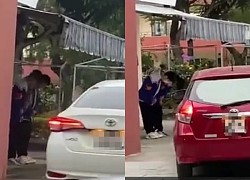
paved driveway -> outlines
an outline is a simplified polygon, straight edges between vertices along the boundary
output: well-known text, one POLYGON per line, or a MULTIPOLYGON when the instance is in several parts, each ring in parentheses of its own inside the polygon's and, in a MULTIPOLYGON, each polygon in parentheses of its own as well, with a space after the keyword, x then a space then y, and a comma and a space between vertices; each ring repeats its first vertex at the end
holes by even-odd
POLYGON ((143 138, 146 134, 142 133, 142 152, 139 156, 130 157, 126 158, 126 177, 176 177, 176 170, 174 152, 172 140, 172 130, 174 123, 174 121, 164 121, 164 127, 165 131, 170 135, 167 137, 155 140, 147 140, 143 138))
MULTIPOLYGON (((126 177, 177 177, 176 171, 175 156, 172 139, 173 133, 172 133, 174 122, 175 121, 169 120, 164 121, 164 127, 170 136, 161 139, 155 140, 150 140, 142 139, 142 152, 140 155, 126 158, 126 177)), ((219 162, 195 168, 194 173, 196 177, 249 177, 246 179, 250 179, 250 162, 248 161, 242 161, 238 162, 219 162)), ((144 133, 141 134, 144 136, 144 133)), ((241 150, 244 151, 244 149, 241 150)))

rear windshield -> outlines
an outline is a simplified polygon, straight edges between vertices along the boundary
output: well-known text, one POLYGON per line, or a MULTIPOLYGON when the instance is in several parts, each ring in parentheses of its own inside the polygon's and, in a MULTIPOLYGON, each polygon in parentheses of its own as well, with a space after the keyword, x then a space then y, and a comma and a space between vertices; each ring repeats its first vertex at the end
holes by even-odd
POLYGON ((123 87, 103 87, 97 88, 99 87, 94 87, 85 94, 82 96, 80 98, 75 104, 74 107, 90 108, 107 109, 125 109, 125 88, 123 87))
POLYGON ((239 79, 231 79, 209 80, 201 80, 195 81, 195 82, 191 91, 189 99, 193 101, 201 103, 214 104, 223 105, 221 104, 226 104, 234 102, 246 100, 250 100, 250 78, 245 78, 239 79))

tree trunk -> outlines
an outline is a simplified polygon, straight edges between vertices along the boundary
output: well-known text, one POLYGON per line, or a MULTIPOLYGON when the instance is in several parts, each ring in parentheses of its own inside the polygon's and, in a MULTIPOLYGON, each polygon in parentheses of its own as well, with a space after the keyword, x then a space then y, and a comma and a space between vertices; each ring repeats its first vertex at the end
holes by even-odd
POLYGON ((170 32, 170 41, 172 49, 173 54, 176 62, 182 62, 182 50, 180 46, 180 36, 178 34, 180 33, 179 28, 179 21, 177 18, 176 20, 172 20, 172 22, 170 32))
POLYGON ((245 65, 245 58, 247 54, 247 48, 244 48, 243 52, 241 53, 236 50, 236 48, 232 47, 227 47, 227 49, 233 57, 233 59, 231 63, 231 64, 236 65, 245 65))
POLYGON ((188 48, 188 52, 187 50, 188 54, 187 52, 188 56, 189 56, 193 57, 194 55, 194 49, 193 40, 191 39, 190 38, 187 42, 188 48))
POLYGON ((72 82, 72 68, 70 64, 66 61, 64 61, 60 58, 59 43, 59 37, 50 37, 50 41, 52 45, 52 53, 51 57, 52 61, 51 66, 52 64, 51 70, 58 75, 59 78, 61 78, 60 81, 61 86, 60 88, 63 95, 63 97, 58 97, 62 99, 60 106, 61 111, 62 110, 65 110, 72 102, 72 82), (61 66, 61 68, 59 67, 52 67, 55 66, 61 66))
POLYGON ((72 90, 73 85, 72 74, 73 74, 72 67, 68 61, 67 61, 62 65, 61 70, 61 78, 62 76, 61 82, 62 88, 64 93, 63 93, 64 95, 62 103, 61 110, 64 110, 70 106, 72 102, 72 90))

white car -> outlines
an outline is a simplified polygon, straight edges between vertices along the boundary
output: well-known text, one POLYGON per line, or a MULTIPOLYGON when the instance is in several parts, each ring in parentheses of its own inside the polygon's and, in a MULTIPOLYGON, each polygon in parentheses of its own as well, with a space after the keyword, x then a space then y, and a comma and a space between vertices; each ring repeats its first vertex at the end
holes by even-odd
POLYGON ((108 180, 112 177, 124 177, 125 173, 125 80, 107 80, 99 83, 93 86, 86 91, 68 108, 56 117, 49 120, 49 125, 51 132, 48 142, 46 155, 47 157, 47 168, 46 177, 49 179, 83 179, 89 177, 99 178, 100 177, 109 177, 108 180))

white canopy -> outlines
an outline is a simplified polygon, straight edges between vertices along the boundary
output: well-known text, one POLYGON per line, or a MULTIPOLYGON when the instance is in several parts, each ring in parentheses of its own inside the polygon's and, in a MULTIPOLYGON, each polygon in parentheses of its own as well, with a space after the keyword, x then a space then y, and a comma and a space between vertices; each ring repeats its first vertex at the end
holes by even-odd
POLYGON ((161 4, 159 5, 173 6, 173 7, 176 6, 176 1, 178 0, 138 0, 138 2, 142 3, 146 3, 159 4, 157 5, 161 4))
POLYGON ((136 4, 136 11, 140 13, 149 14, 157 14, 161 15, 178 16, 183 18, 181 19, 186 21, 184 30, 182 33, 182 39, 184 40, 193 39, 216 40, 227 42, 243 43, 250 44, 250 25, 245 23, 241 23, 228 21, 218 20, 206 18, 195 15, 190 14, 170 8, 164 7, 163 4, 150 3, 139 0, 136 4))

